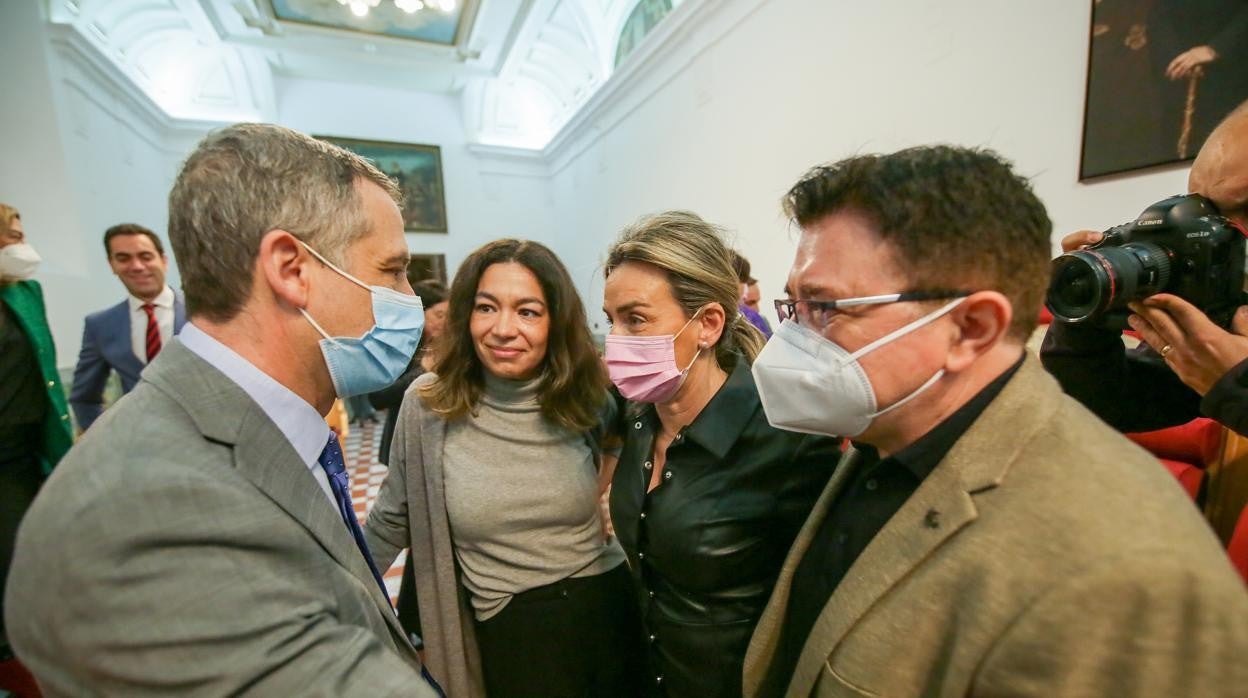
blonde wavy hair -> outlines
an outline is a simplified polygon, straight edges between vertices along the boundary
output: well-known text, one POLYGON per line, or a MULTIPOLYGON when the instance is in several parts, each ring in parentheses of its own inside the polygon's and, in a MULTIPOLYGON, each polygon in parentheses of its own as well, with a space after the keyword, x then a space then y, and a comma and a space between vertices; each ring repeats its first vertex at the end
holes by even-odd
POLYGON ((603 276, 608 276, 618 267, 627 262, 647 263, 665 271, 674 297, 690 319, 700 309, 711 303, 721 305, 725 316, 725 329, 714 348, 717 362, 724 371, 731 372, 740 356, 751 364, 764 344, 763 335, 739 313, 740 286, 732 262, 732 254, 723 239, 722 231, 692 212, 675 210, 646 216, 625 228, 608 252, 603 276))
POLYGON ((17 209, 4 203, 0 203, 0 229, 8 230, 15 219, 20 219, 20 214, 17 209))

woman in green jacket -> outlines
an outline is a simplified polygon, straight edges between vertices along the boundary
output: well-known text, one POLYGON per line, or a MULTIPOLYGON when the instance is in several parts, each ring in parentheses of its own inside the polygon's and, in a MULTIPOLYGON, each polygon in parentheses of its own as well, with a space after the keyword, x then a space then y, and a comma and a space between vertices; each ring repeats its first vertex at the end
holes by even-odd
POLYGON ((11 560, 18 525, 46 476, 72 444, 72 431, 64 393, 56 369, 54 344, 47 322, 41 287, 31 279, 39 261, 39 255, 27 244, 18 211, 10 206, 0 203, 0 661, 10 654, 3 626, 3 587, 11 560))

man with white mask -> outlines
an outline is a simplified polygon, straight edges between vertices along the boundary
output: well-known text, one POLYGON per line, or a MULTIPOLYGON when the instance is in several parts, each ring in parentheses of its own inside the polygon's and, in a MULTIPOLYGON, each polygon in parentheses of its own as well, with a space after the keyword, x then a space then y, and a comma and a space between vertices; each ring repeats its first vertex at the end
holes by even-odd
POLYGON ((323 418, 335 399, 384 388, 406 368, 423 328, 423 310, 406 279, 408 257, 396 186, 372 165, 353 154, 282 127, 241 123, 209 134, 184 163, 170 195, 169 235, 182 276, 189 321, 149 364, 136 388, 98 420, 66 457, 36 499, 19 533, 5 607, 12 645, 48 695, 405 695, 431 697, 440 695, 396 619, 355 517, 341 449, 323 418))
MULTIPOLYGON (((72 435, 65 397, 56 368, 56 352, 46 317, 42 288, 33 278, 42 258, 27 240, 19 212, 9 205, 0 203, 0 598, 3 595, 18 526, 45 478, 72 444, 72 435)), ((0 617, 0 662, 11 656, 4 624, 0 617)), ((0 599, 0 616, 5 607, 0 599)))
POLYGON ((1229 695, 1242 692, 1248 673, 1241 658, 1248 649, 1248 598, 1210 530, 1161 466, 1070 399, 1025 350, 1047 284, 1050 222, 1028 184, 990 151, 938 146, 849 159, 813 170, 789 191, 784 205, 802 231, 788 285, 791 298, 775 302, 783 321, 752 367, 768 418, 777 428, 850 437, 853 441, 792 549, 745 657, 745 696, 920 695, 1229 695))

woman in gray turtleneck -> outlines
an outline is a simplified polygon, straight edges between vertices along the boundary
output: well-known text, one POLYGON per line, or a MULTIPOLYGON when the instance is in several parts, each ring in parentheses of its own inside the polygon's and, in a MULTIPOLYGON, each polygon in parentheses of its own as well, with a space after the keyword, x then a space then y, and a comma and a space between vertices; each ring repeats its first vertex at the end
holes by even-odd
POLYGON ((642 658, 640 622, 622 549, 606 535, 598 503, 604 481, 598 477, 602 440, 610 415, 606 376, 586 325, 584 309, 565 268, 548 248, 533 242, 501 239, 476 250, 462 265, 451 288, 446 333, 433 372, 418 378, 404 400, 391 450, 390 470, 366 525, 366 538, 378 566, 384 570, 401 550, 410 545, 428 667, 450 696, 491 696, 637 696, 642 658))

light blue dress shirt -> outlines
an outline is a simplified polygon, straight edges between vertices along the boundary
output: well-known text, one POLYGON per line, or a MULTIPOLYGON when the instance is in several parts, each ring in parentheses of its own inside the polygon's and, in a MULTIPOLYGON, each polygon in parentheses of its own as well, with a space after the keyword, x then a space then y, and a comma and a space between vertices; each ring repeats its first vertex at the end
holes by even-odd
POLYGON ((331 432, 323 416, 311 405, 288 388, 272 378, 236 352, 207 334, 191 322, 187 322, 178 337, 184 346, 227 376, 254 400, 288 440, 322 490, 336 509, 337 503, 325 472, 320 466, 318 460, 331 432))

